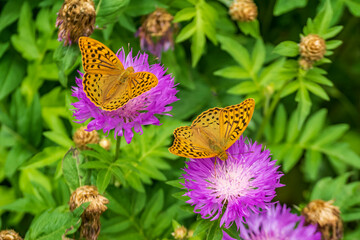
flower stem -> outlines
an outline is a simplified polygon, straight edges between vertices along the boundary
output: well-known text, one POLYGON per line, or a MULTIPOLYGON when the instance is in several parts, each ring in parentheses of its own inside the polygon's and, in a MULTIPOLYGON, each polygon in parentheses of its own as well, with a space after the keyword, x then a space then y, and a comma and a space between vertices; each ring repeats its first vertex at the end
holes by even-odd
POLYGON ((114 160, 115 161, 118 159, 120 150, 121 136, 117 136, 116 143, 115 157, 114 160))

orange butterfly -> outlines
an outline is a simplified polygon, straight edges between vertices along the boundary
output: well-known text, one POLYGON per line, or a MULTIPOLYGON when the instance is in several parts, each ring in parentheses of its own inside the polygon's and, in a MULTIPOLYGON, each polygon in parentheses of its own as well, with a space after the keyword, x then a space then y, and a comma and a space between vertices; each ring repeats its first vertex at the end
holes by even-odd
POLYGON ((247 127, 252 117, 255 106, 255 100, 250 98, 239 104, 230 106, 223 108, 212 108, 200 114, 193 122, 191 126, 180 127, 174 130, 174 143, 169 149, 170 152, 181 157, 192 158, 208 158, 217 156, 222 160, 226 160, 228 157, 226 150, 237 140, 247 127))
POLYGON ((83 68, 85 72, 83 79, 83 89, 89 99, 97 106, 107 111, 113 111, 125 105, 128 101, 157 86, 158 80, 156 76, 149 72, 134 72, 134 68, 131 66, 125 69, 120 61, 114 53, 110 49, 100 42, 88 37, 80 37, 79 41, 79 45, 82 57, 83 68))

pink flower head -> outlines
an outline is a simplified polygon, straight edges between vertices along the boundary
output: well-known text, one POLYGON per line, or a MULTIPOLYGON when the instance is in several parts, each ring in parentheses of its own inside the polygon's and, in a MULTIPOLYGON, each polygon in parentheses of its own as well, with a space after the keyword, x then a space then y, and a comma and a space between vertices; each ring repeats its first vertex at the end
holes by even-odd
POLYGON ((245 143, 243 136, 227 150, 228 158, 226 161, 221 161, 215 157, 203 159, 191 159, 187 162, 187 166, 184 170, 183 178, 185 179, 184 186, 188 191, 185 195, 191 198, 187 202, 195 206, 194 212, 201 214, 202 218, 210 218, 214 220, 221 217, 220 226, 224 224, 226 228, 230 227, 234 221, 239 228, 244 217, 250 216, 252 212, 257 213, 261 210, 273 204, 271 201, 276 195, 275 189, 284 185, 280 184, 280 178, 283 174, 278 170, 279 166, 275 166, 275 161, 271 161, 269 149, 262 151, 262 145, 256 143, 245 143))
MULTIPOLYGON (((141 54, 140 52, 133 58, 131 50, 126 57, 123 47, 118 52, 117 56, 125 68, 132 66, 136 72, 144 71, 153 73, 158 79, 158 85, 150 90, 128 101, 125 105, 118 109, 113 111, 106 111, 94 105, 88 98, 83 90, 82 79, 76 78, 77 87, 73 87, 73 96, 80 100, 72 104, 76 108, 72 111, 74 116, 80 124, 90 119, 92 119, 87 126, 87 130, 89 131, 102 129, 104 133, 108 133, 114 128, 114 137, 119 136, 124 136, 127 143, 130 143, 134 135, 133 130, 138 133, 142 134, 142 125, 160 125, 160 122, 154 114, 168 115, 172 116, 167 112, 171 111, 172 107, 168 105, 179 99, 175 96, 177 92, 175 87, 174 78, 170 75, 166 73, 166 69, 159 64, 148 65, 148 55, 145 53, 141 54)), ((80 73, 81 77, 84 74, 80 73)))
MULTIPOLYGON (((246 219, 246 223, 248 227, 246 228, 244 224, 240 225, 240 237, 245 240, 266 240, 270 239, 285 240, 321 240, 321 233, 316 231, 317 227, 314 225, 309 225, 305 226, 305 219, 303 216, 299 216, 290 212, 291 209, 286 207, 286 205, 282 206, 279 204, 270 208, 265 212, 260 214, 253 214, 246 219)), ((233 239, 231 238, 227 238, 227 240, 233 239)))

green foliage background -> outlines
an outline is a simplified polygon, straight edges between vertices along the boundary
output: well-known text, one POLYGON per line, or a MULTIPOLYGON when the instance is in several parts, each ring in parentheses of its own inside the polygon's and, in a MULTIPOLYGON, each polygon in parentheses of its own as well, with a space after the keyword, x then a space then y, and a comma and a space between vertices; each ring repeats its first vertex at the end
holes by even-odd
MULTIPOLYGON (((335 200, 334 204, 340 208, 345 230, 345 239, 360 239, 360 184, 359 179, 360 155, 360 98, 360 31, 360 0, 354 0, 283 0, 255 1, 259 10, 258 20, 248 23, 233 22, 228 14, 229 0, 155 0, 94 0, 97 8, 96 29, 91 37, 99 40, 115 51, 121 47, 127 49, 128 43, 135 52, 139 50, 139 39, 134 37, 143 17, 161 6, 175 16, 174 21, 179 23, 180 29, 175 37, 175 50, 163 53, 161 61, 178 83, 179 101, 173 104, 173 117, 161 117, 162 126, 145 126, 143 136, 136 135, 129 146, 122 140, 119 158, 115 159, 115 139, 109 134, 112 145, 110 153, 94 144, 93 150, 79 152, 73 148, 72 134, 81 126, 73 121, 70 103, 77 100, 71 97, 71 89, 82 63, 77 45, 65 47, 57 39, 56 18, 62 2, 54 0, 14 0, 0 2, 0 216, 1 229, 13 228, 27 239, 60 239, 67 229, 73 228, 69 236, 79 227, 80 208, 73 213, 69 212, 67 205, 71 191, 84 184, 94 184, 111 201, 102 217, 102 229, 99 239, 172 239, 171 232, 180 224, 196 231, 193 239, 222 239, 218 222, 197 220, 192 208, 183 201, 182 193, 177 189, 185 160, 172 155, 166 149, 171 145, 173 129, 188 124, 199 114, 209 108, 237 104, 247 97, 255 97, 256 107, 253 119, 244 134, 269 148, 285 174, 280 181, 287 186, 277 190, 277 200, 290 206, 303 206, 312 199, 335 200), (327 49, 326 57, 308 71, 302 70, 297 63, 300 35, 317 34, 326 39, 327 49)), ((154 57, 150 57, 150 64, 159 61, 154 57)))

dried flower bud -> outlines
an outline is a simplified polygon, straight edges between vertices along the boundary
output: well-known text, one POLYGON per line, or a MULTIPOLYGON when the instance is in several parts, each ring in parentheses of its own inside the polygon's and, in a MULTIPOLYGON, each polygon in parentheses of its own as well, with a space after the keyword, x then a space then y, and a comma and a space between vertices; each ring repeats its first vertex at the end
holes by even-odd
POLYGON ((194 230, 189 230, 188 233, 187 238, 192 238, 194 233, 194 230))
POLYGON ((299 65, 302 69, 307 70, 313 67, 313 61, 308 60, 304 58, 300 58, 298 61, 299 65))
POLYGON ((231 5, 229 8, 229 13, 232 19, 238 21, 243 22, 247 22, 252 21, 256 19, 258 14, 258 10, 256 4, 252 1, 254 0, 235 0, 231 5))
POLYGON ((100 146, 106 150, 110 150, 111 144, 111 143, 108 139, 104 138, 102 138, 99 143, 100 146))
POLYGON ((90 36, 94 30, 94 26, 96 17, 94 2, 91 0, 65 0, 59 11, 58 16, 56 22, 56 27, 59 27, 58 38, 59 42, 64 40, 64 46, 73 44, 71 43, 76 43, 81 36, 90 36))
POLYGON ((98 235, 99 235, 101 226, 100 221, 100 215, 108 208, 104 205, 109 203, 108 199, 99 194, 97 188, 94 186, 83 186, 76 189, 72 194, 69 202, 70 210, 72 211, 78 207, 82 204, 86 202, 91 202, 90 204, 81 216, 82 220, 80 230, 80 234, 82 238, 89 239, 97 239, 98 235))
POLYGON ((13 230, 3 230, 1 231, 0 232, 0 240, 22 240, 24 239, 20 237, 18 233, 17 233, 13 230))
POLYGON ((326 202, 322 200, 314 200, 307 205, 302 211, 302 215, 306 217, 305 218, 306 224, 313 224, 318 226, 318 230, 322 233, 322 239, 327 240, 337 240, 342 238, 343 234, 343 228, 342 221, 340 217, 340 209, 336 206, 332 205, 333 201, 326 202))
POLYGON ((86 150, 91 149, 87 147, 86 144, 98 144, 100 139, 98 133, 94 130, 90 132, 86 131, 84 126, 80 128, 75 131, 73 138, 76 146, 77 147, 82 150, 86 150))
POLYGON ((186 228, 183 226, 176 228, 174 232, 172 234, 176 240, 182 240, 186 239, 187 235, 187 228, 186 228))
POLYGON ((173 17, 172 15, 168 13, 165 9, 159 8, 152 13, 146 17, 141 26, 138 30, 136 34, 140 39, 140 44, 142 49, 150 51, 153 54, 160 57, 162 51, 167 51, 170 47, 173 48, 174 44, 173 38, 173 34, 177 29, 178 27, 176 23, 174 24, 172 23, 173 17))
POLYGON ((315 34, 310 34, 306 36, 301 38, 301 41, 299 45, 300 49, 300 53, 301 57, 309 61, 315 61, 319 60, 323 58, 325 53, 326 53, 326 44, 324 39, 319 36, 315 34))

